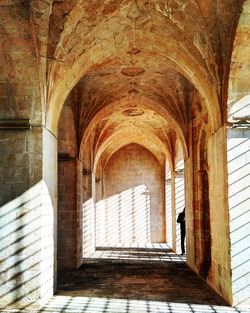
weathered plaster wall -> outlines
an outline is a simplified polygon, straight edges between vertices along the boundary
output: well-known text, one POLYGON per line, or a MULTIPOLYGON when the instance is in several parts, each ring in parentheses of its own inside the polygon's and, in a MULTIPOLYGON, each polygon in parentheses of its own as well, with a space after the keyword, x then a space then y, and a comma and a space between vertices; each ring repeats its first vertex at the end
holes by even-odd
POLYGON ((165 221, 164 198, 164 169, 161 168, 158 162, 150 152, 141 146, 134 144, 130 144, 119 150, 110 158, 104 169, 104 189, 103 200, 98 204, 96 216, 97 222, 97 242, 115 243, 120 242, 165 242, 165 221))

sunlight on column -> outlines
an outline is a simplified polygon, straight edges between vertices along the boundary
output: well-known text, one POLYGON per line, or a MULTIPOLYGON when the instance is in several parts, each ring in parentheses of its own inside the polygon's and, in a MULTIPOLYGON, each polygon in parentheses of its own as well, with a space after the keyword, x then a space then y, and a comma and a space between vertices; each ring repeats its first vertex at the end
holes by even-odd
POLYGON ((125 244, 129 243, 150 242, 150 194, 145 185, 140 185, 129 189, 98 202, 96 206, 96 242, 97 246, 103 245, 112 246, 123 243, 125 244))
POLYGON ((28 307, 34 304, 38 305, 41 300, 45 300, 53 294, 53 280, 54 252, 53 229, 54 218, 53 215, 53 209, 49 193, 45 182, 41 181, 16 199, 1 207, 0 212, 0 251, 1 267, 0 278, 1 282, 0 289, 0 307, 14 306, 23 307, 28 307))
POLYGON ((94 238, 93 233, 94 235, 94 208, 93 199, 91 198, 84 203, 82 208, 83 212, 83 217, 82 222, 83 220, 83 240, 82 244, 83 250, 83 255, 92 253, 95 249, 95 245, 94 238))
POLYGON ((250 237, 250 130, 239 128, 235 129, 230 129, 228 132, 228 158, 229 190, 228 188, 229 196, 230 231, 231 246, 232 285, 234 301, 235 304, 244 304, 245 301, 249 301, 250 291, 250 247, 249 243, 250 237))
MULTIPOLYGON (((182 173, 184 168, 184 161, 182 160, 177 163, 176 167, 175 182, 175 191, 176 211, 176 215, 175 220, 177 221, 178 214, 183 211, 185 204, 185 199, 184 180, 184 173, 182 173)), ((176 222, 176 251, 177 253, 181 253, 181 241, 180 230, 180 226, 181 225, 176 222)))
POLYGON ((41 295, 41 299, 46 299, 51 296, 54 292, 53 288, 54 284, 54 215, 52 202, 49 193, 49 191, 44 181, 43 183, 42 188, 42 196, 41 221, 41 260, 40 269, 41 273, 40 277, 41 295))
POLYGON ((169 163, 167 161, 166 163, 166 173, 165 178, 166 176, 165 187, 165 194, 166 200, 165 198, 166 208, 166 241, 170 248, 173 248, 173 240, 172 213, 172 200, 171 175, 171 171, 169 167, 169 163))

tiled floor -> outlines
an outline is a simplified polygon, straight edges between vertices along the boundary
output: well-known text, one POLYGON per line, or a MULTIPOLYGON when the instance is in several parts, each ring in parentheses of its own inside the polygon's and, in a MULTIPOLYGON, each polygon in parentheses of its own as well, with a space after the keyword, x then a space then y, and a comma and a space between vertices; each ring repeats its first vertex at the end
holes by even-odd
MULTIPOLYGON (((34 310, 32 313, 249 313, 250 310, 246 309, 238 309, 225 306, 209 305, 205 305, 186 303, 182 303, 158 301, 143 300, 119 299, 114 299, 107 297, 81 297, 63 296, 59 295, 54 297, 40 310, 34 310)), ((0 312, 9 313, 31 313, 30 311, 24 310, 0 311, 0 312)))
POLYGON ((125 261, 144 263, 161 262, 167 261, 180 262, 186 262, 186 255, 182 256, 174 253, 167 244, 155 243, 151 244, 139 243, 135 243, 133 244, 118 244, 114 246, 108 245, 109 244, 96 246, 96 251, 90 254, 84 255, 84 262, 87 263, 95 262, 101 260, 108 262, 112 262, 117 263, 125 261))
POLYGON ((165 243, 143 243, 135 242, 133 243, 129 242, 125 243, 127 242, 119 243, 119 242, 115 244, 111 243, 109 243, 97 244, 97 248, 104 249, 107 247, 117 248, 119 249, 126 248, 139 248, 156 249, 169 249, 169 246, 165 243))
POLYGON ((112 248, 106 246, 98 248, 96 252, 85 257, 83 266, 79 270, 71 272, 58 273, 58 293, 54 296, 40 309, 4 310, 0 311, 6 313, 76 313, 250 313, 250 309, 234 308, 225 305, 224 301, 207 286, 185 263, 185 258, 171 252, 167 245, 161 245, 136 246, 124 246, 118 245, 112 248))

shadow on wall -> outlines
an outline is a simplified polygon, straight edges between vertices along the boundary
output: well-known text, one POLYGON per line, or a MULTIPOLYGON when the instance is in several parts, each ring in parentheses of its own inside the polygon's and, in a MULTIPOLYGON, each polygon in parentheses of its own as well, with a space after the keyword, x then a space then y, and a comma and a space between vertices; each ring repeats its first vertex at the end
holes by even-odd
POLYGON ((1 262, 0 279, 1 283, 0 288, 0 308, 13 307, 27 308, 33 305, 38 305, 53 294, 54 249, 53 232, 53 209, 47 187, 45 183, 41 181, 20 196, 14 200, 6 204, 0 208, 0 258, 1 262))
POLYGON ((238 129, 230 129, 228 135, 228 158, 229 190, 229 203, 230 225, 231 253, 232 279, 232 284, 234 303, 238 305, 246 303, 250 303, 250 246, 249 242, 250 238, 250 161, 250 130, 238 129))
POLYGON ((96 207, 96 245, 114 245, 121 243, 150 242, 150 193, 146 185, 143 184, 121 192, 106 199, 97 202, 96 207))
POLYGON ((232 286, 233 298, 234 305, 246 305, 250 306, 250 223, 250 133, 249 124, 244 122, 250 119, 250 95, 246 95, 231 106, 228 120, 232 123, 233 127, 228 130, 227 148, 228 166, 228 184, 230 229, 231 251, 232 286))

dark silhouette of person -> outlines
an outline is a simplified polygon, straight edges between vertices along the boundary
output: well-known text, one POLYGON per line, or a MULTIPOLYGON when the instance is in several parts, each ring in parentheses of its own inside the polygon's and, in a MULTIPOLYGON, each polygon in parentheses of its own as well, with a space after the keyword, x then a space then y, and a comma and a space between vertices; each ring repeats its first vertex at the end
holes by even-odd
POLYGON ((177 220, 177 223, 180 223, 181 239, 181 251, 182 251, 181 255, 184 255, 185 253, 185 237, 186 233, 185 222, 185 208, 184 206, 183 212, 179 213, 177 220))

